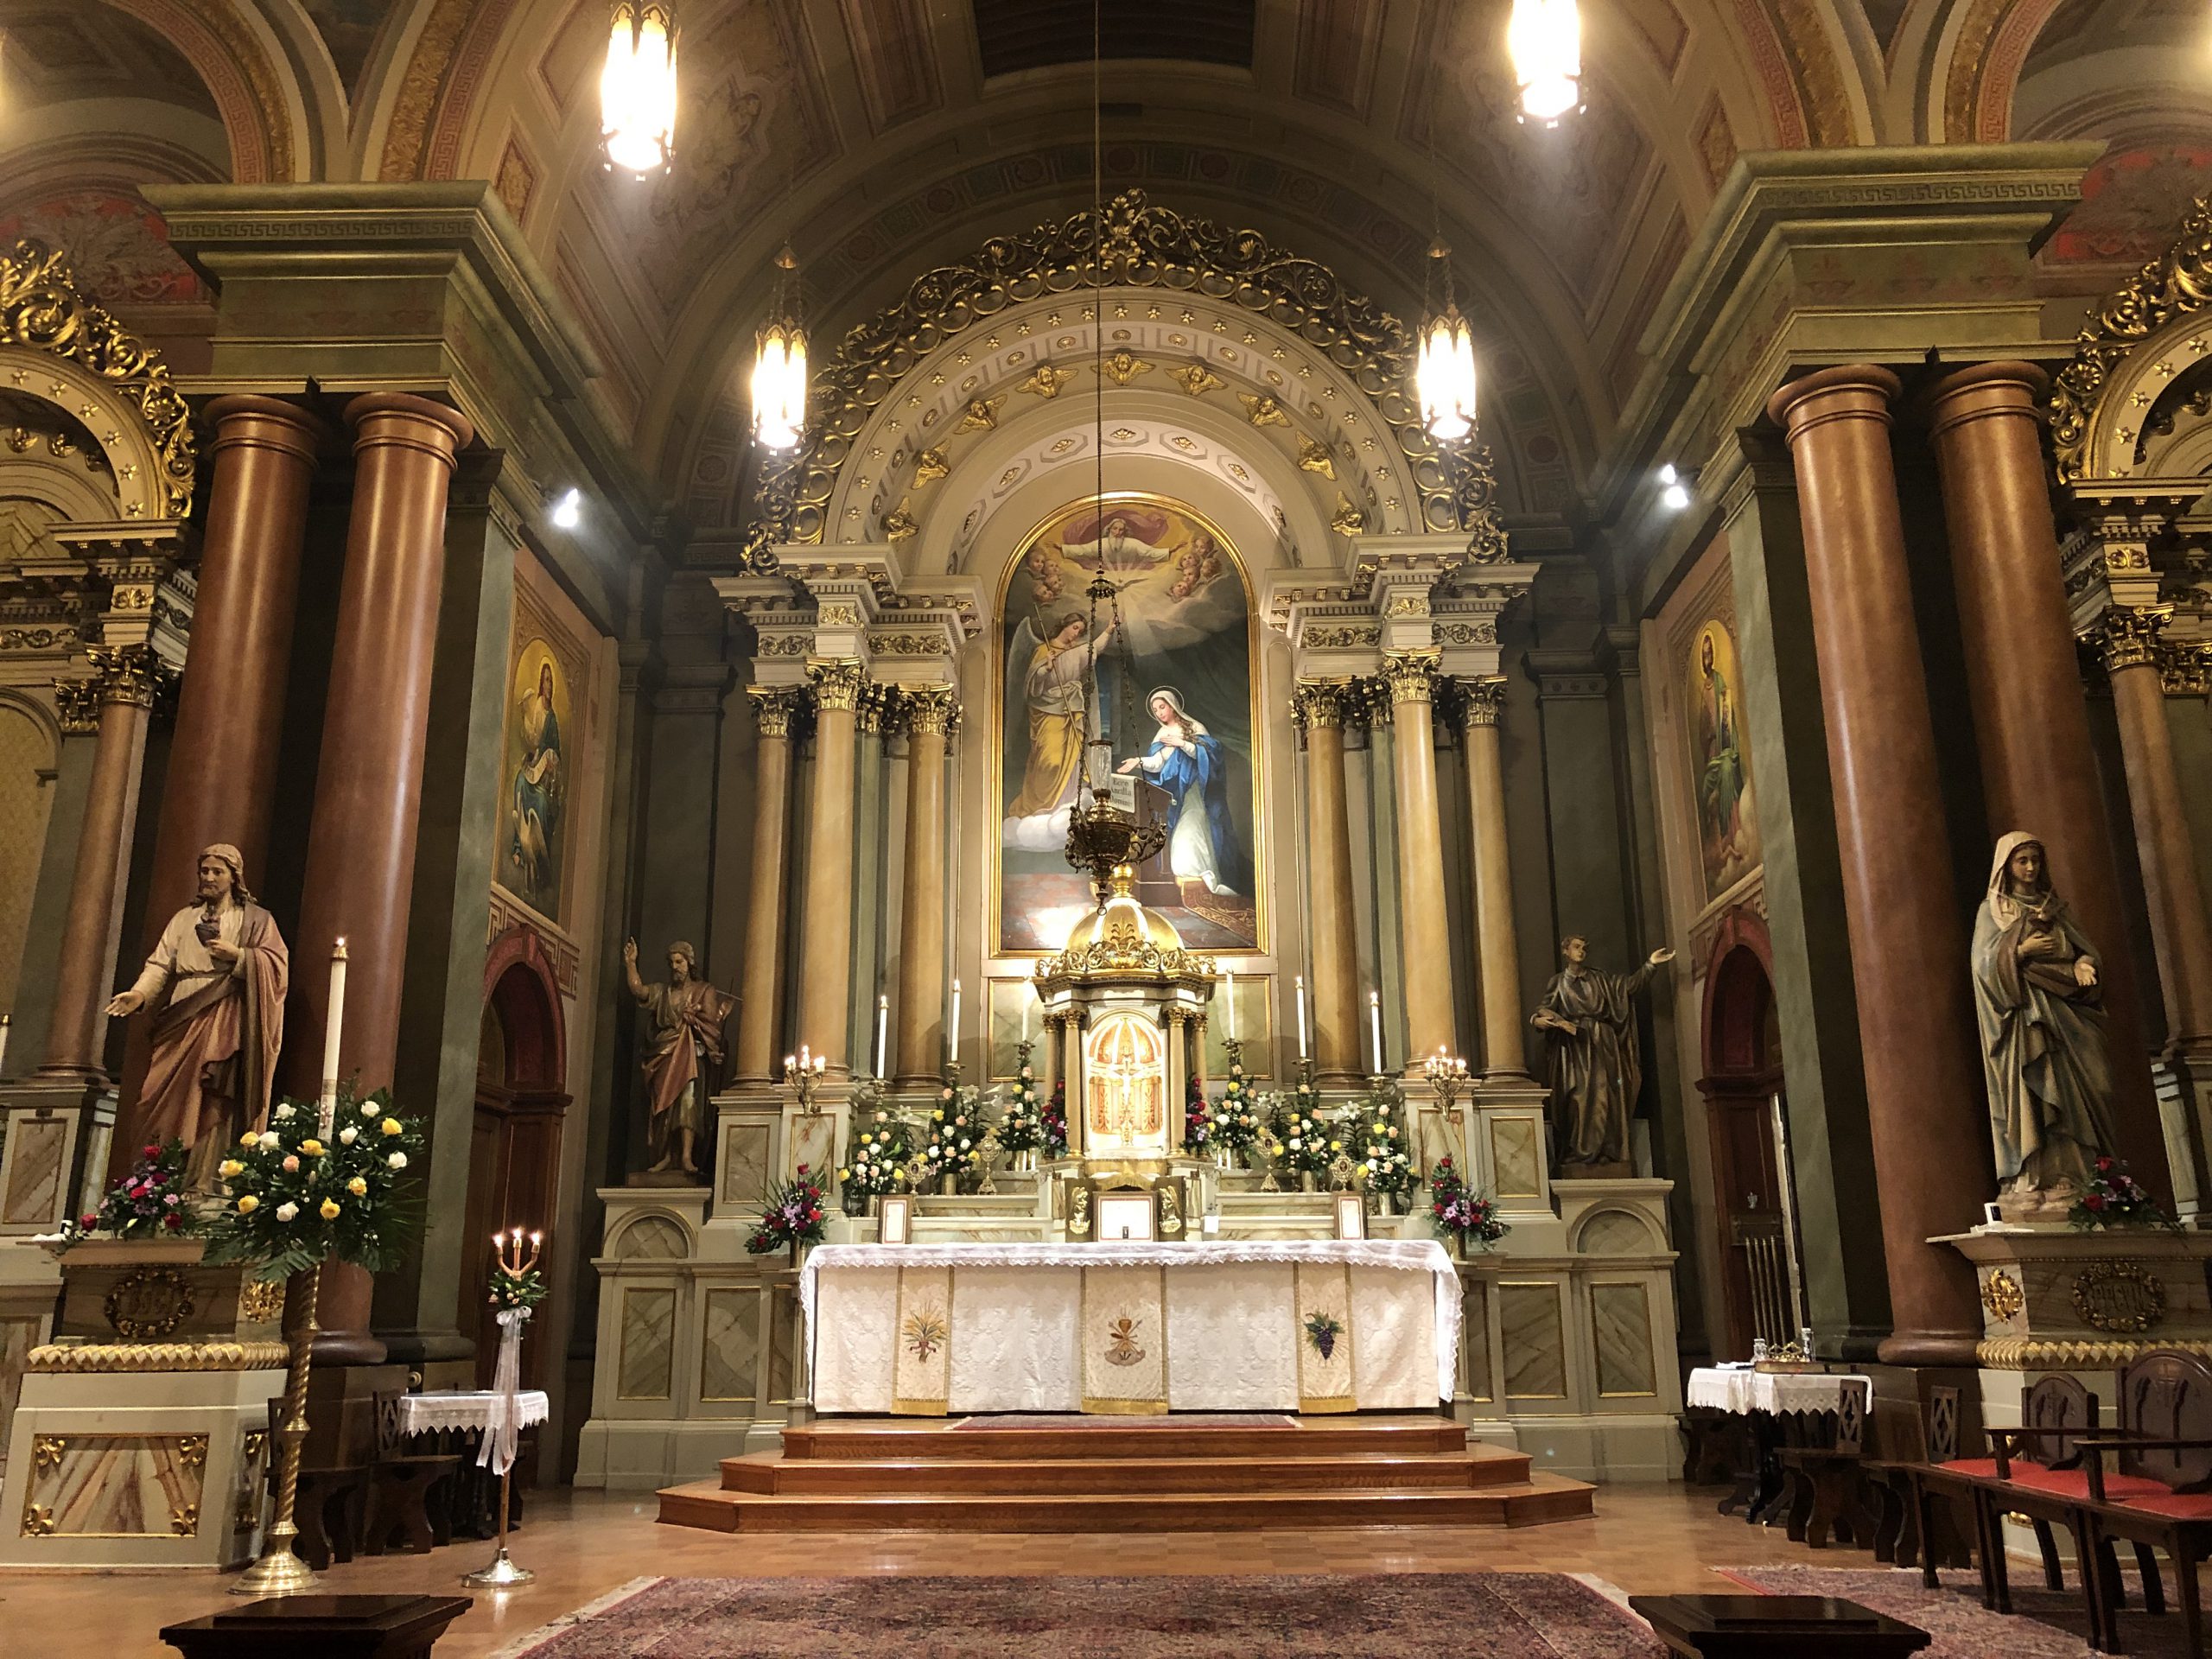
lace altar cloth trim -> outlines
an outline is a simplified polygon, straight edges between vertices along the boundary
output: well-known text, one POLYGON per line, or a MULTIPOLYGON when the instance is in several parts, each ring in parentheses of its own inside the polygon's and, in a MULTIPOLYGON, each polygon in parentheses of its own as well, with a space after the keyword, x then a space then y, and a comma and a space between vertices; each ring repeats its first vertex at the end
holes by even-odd
MULTIPOLYGON (((403 1395, 397 1403, 398 1431, 404 1436, 444 1430, 483 1430, 496 1427, 504 1406, 503 1396, 495 1390, 422 1393, 403 1395)), ((517 1428, 529 1427, 546 1421, 550 1414, 549 1395, 543 1390, 524 1390, 516 1395, 517 1428)))
POLYGON ((1687 1405, 1742 1414, 1758 1410, 1772 1414, 1839 1411, 1844 1382, 1853 1380, 1867 1382, 1871 1395, 1871 1380, 1861 1375, 1758 1372, 1750 1369, 1695 1368, 1690 1372, 1686 1396, 1687 1405))
POLYGON ((1147 1266, 1188 1268, 1245 1263, 1331 1264, 1429 1273, 1433 1279, 1439 1398, 1447 1400, 1454 1395, 1462 1316, 1459 1281, 1451 1259, 1436 1240, 1225 1240, 1202 1243, 1116 1242, 1059 1243, 836 1244, 817 1246, 809 1252, 800 1272, 798 1294, 811 1345, 820 1274, 842 1268, 1034 1267, 1087 1268, 1147 1266))

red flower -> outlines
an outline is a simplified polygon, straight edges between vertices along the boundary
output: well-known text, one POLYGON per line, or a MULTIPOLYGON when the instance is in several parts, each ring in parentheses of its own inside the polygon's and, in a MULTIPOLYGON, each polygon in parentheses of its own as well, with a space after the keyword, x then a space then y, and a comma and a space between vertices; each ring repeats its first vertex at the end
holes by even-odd
POLYGON ((2095 1168, 2101 1173, 2112 1169, 2113 1160, 2108 1156, 2101 1156, 2095 1160, 2095 1168))
POLYGON ((2106 1200, 2102 1195, 2092 1192, 2082 1200, 2085 1207, 2094 1211, 2100 1211, 2105 1207, 2106 1200))
POLYGON ((79 1227, 88 1230, 96 1229, 99 1224, 99 1216, 94 1213, 87 1213, 79 1217, 79 1227))
POLYGON ((149 1160, 158 1160, 162 1149, 156 1145, 149 1145, 143 1149, 143 1156, 149 1160))
POLYGON ((807 1219, 810 1222, 819 1222, 822 1218, 821 1211, 817 1209, 810 1209, 807 1219))
POLYGON ((170 1212, 164 1217, 164 1224, 170 1230, 181 1228, 181 1216, 175 1212, 170 1212))

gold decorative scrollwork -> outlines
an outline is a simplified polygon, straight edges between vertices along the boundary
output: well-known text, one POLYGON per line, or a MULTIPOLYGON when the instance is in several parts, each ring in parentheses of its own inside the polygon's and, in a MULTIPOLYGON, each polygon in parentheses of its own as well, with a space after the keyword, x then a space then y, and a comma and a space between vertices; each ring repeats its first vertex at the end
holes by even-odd
POLYGON ((180 1437, 176 1443, 179 1467, 188 1471, 204 1468, 208 1447, 208 1437, 203 1433, 180 1437))
POLYGON ((104 1298, 103 1310, 109 1325, 120 1335, 130 1338, 157 1338, 168 1337, 195 1310, 194 1292, 189 1278, 172 1267, 137 1267, 118 1279, 104 1298))
POLYGON ((280 1319, 283 1310, 285 1294, 285 1281, 254 1278, 246 1280, 241 1287, 238 1302, 238 1317, 248 1323, 268 1323, 280 1319))
POLYGON ((1980 1301, 1991 1319, 2000 1322, 2008 1321, 2019 1314, 2024 1306, 2024 1294, 2019 1280, 2000 1267, 1992 1271, 1980 1287, 1980 1301))
MULTIPOLYGON (((1402 321, 1346 287, 1328 266, 1279 248, 1254 229, 1235 229, 1153 205, 1141 189, 1118 194, 1096 217, 1088 210, 1018 234, 991 238, 966 259, 924 272, 895 304, 849 331, 817 376, 808 404, 817 412, 802 444, 762 466, 741 556, 756 573, 774 569, 778 544, 823 543, 830 498, 864 425, 901 379, 930 353, 967 328, 1009 307, 1096 286, 1166 289, 1235 306, 1299 336, 1350 378, 1370 400, 1409 465, 1424 530, 1466 531, 1468 559, 1493 563, 1509 556, 1489 448, 1479 444, 1440 450, 1427 433, 1408 386, 1415 342, 1402 321)), ((1194 397, 1218 382, 1195 362, 1173 376, 1194 397)))
POLYGON ((56 680, 54 684, 59 723, 64 734, 88 734, 98 730, 100 702, 98 683, 90 679, 56 680))
POLYGON ((2085 1324, 2108 1334, 2139 1334, 2152 1330, 2163 1321, 2166 1310, 2166 1294, 2162 1281, 2143 1268, 2129 1262, 2096 1262, 2085 1266, 2075 1277, 2071 1292, 2072 1305, 2085 1324))
POLYGON ((181 1537, 193 1537, 198 1535, 200 1504, 193 1503, 171 1508, 170 1516, 171 1530, 174 1535, 181 1537))
POLYGON ((55 1524, 50 1507, 33 1502, 27 1502, 21 1523, 20 1532, 22 1536, 34 1538, 50 1536, 55 1532, 55 1524))
POLYGON ((66 357, 109 383, 136 408, 162 461, 163 498, 168 517, 181 518, 189 513, 197 456, 188 408, 159 353, 122 327, 107 311, 79 292, 65 254, 28 238, 16 242, 10 254, 0 255, 0 342, 66 357))
POLYGON ((2172 320, 2204 309, 2212 301, 2212 197, 2198 197, 2185 217, 2175 244, 2160 257, 2146 264, 2101 306, 2077 334, 2074 357, 2055 378, 2051 391, 2052 432, 2058 478, 2066 484, 2079 480, 2086 463, 2088 431, 2113 370, 2144 340, 2172 320))
POLYGON ((67 1448, 67 1437, 54 1436, 37 1436, 33 1442, 33 1466, 35 1472, 46 1472, 58 1466, 67 1448))

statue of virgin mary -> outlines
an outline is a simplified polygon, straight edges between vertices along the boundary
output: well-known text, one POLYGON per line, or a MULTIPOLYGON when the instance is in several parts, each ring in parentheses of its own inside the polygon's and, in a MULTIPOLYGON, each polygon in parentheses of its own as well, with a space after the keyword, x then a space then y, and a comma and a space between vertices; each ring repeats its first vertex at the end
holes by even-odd
POLYGON ((1139 772, 1168 794, 1168 855, 1171 872, 1179 882, 1199 882, 1211 894, 1236 896, 1239 858, 1229 808, 1226 751, 1204 724, 1192 716, 1177 689, 1160 686, 1151 692, 1147 701, 1158 728, 1146 754, 1122 761, 1118 769, 1122 772, 1139 772))

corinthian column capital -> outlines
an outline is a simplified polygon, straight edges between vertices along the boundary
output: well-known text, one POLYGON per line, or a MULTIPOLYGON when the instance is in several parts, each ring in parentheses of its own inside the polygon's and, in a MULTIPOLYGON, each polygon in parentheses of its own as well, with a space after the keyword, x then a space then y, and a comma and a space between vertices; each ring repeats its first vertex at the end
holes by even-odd
POLYGON ((908 731, 918 735, 948 736, 953 728, 959 709, 956 694, 950 687, 924 687, 904 692, 904 715, 908 731))
POLYGON ((128 703, 149 709, 161 690, 174 675, 151 647, 143 644, 120 646, 92 646, 87 652, 94 670, 93 683, 99 703, 128 703))
POLYGON ((1459 711, 1461 726, 1469 728, 1497 726, 1503 702, 1507 681, 1503 675, 1485 675, 1463 677, 1459 683, 1462 696, 1459 711))
POLYGON ((1350 679, 1301 678, 1296 682, 1291 701, 1291 721, 1301 737, 1311 728, 1340 728, 1353 718, 1357 693, 1350 679))
POLYGON ((862 690, 869 682, 864 664, 854 659, 817 659, 808 663, 807 672, 813 687, 817 707, 823 710, 856 711, 861 700, 862 690))
POLYGON ((1441 657, 1440 650, 1433 647, 1384 652, 1382 676, 1388 684, 1392 704, 1432 702, 1441 657))
POLYGON ((747 688, 747 694, 753 704, 758 730, 763 738, 788 739, 792 734, 794 724, 803 713, 806 695, 803 687, 753 685, 747 688))
POLYGON ((2090 634, 2108 674, 2133 668, 2159 665, 2161 635, 2174 614, 2171 605, 2131 607, 2114 605, 2104 612, 2090 634))

